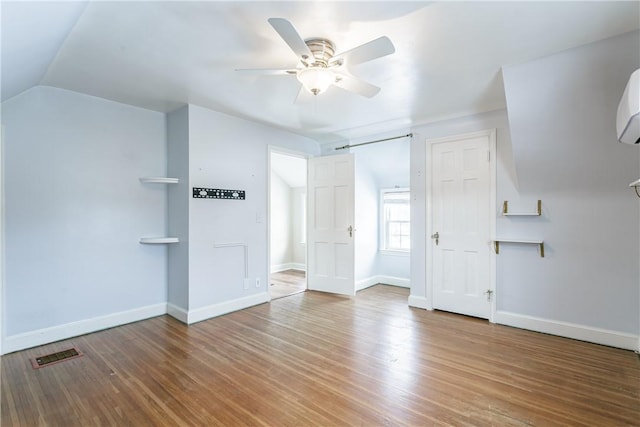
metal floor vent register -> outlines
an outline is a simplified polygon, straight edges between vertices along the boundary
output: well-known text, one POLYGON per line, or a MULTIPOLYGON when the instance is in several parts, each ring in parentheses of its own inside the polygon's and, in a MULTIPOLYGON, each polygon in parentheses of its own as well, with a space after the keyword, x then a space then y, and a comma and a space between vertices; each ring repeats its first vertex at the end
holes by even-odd
POLYGON ((32 359, 32 365, 34 369, 36 369, 44 367, 67 360, 79 357, 81 357, 83 354, 75 348, 72 348, 65 350, 32 359))

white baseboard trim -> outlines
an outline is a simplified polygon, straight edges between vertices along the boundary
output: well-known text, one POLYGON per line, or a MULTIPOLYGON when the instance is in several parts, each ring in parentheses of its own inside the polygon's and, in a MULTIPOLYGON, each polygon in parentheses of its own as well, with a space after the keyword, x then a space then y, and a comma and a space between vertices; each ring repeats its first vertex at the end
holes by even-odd
POLYGON ((410 288, 410 279, 403 278, 391 276, 378 275, 378 283, 394 286, 406 288, 410 288))
POLYGON ((494 319, 495 323, 569 338, 630 350, 637 350, 639 337, 636 335, 576 324, 565 322, 557 321, 520 314, 503 311, 496 311, 494 319))
POLYGON ((284 264, 274 265, 270 267, 270 273, 275 273, 279 272, 294 269, 292 270, 306 271, 306 267, 305 264, 299 263, 288 263, 284 264))
POLYGON ((430 306, 426 297, 410 295, 408 299, 408 305, 411 307, 424 309, 429 310, 433 310, 430 306))
POLYGON ((378 283, 377 278, 377 276, 371 276, 371 277, 357 281, 355 284, 355 288, 356 292, 370 287, 375 285, 378 283))
POLYGON ((182 308, 168 302, 167 307, 167 314, 182 322, 183 323, 187 324, 188 322, 188 311, 182 308))
POLYGON ((215 304, 199 308, 188 311, 186 324, 191 324, 229 313, 247 308, 253 306, 268 302, 270 301, 270 296, 268 292, 260 293, 217 304, 215 304))
POLYGON ((410 280, 408 279, 390 276, 379 275, 375 275, 368 278, 357 281, 355 286, 356 292, 378 284, 382 284, 401 287, 406 288, 410 288, 410 280))
POLYGON ((290 268, 296 270, 301 271, 305 271, 306 273, 306 265, 301 263, 292 263, 291 265, 292 267, 290 268))
POLYGON ((126 324, 166 314, 167 312, 167 303, 161 303, 135 309, 69 323, 5 337, 2 348, 5 354, 59 341, 126 324))

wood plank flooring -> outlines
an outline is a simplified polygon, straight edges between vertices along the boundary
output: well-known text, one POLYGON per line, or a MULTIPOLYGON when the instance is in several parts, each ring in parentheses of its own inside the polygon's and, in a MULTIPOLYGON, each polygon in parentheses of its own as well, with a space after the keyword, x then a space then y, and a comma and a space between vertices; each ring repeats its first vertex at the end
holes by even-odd
POLYGON ((167 315, 2 357, 1 426, 339 426, 447 425, 460 426, 619 426, 640 424, 640 359, 632 352, 511 328, 468 317, 408 308, 406 289, 380 285, 364 290, 352 299, 308 291, 187 327, 167 315), (85 356, 34 370, 28 359, 70 347, 75 345, 85 356))
POLYGON ((272 300, 295 294, 306 290, 306 273, 303 271, 290 269, 282 272, 272 273, 270 277, 270 295, 272 300))

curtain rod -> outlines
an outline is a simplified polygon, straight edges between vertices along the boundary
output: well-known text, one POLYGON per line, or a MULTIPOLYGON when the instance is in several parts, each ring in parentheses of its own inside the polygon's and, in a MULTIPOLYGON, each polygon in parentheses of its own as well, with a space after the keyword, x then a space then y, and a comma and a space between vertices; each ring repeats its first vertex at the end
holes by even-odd
POLYGON ((346 145, 339 147, 337 147, 333 150, 339 150, 351 148, 359 146, 371 144, 388 141, 402 138, 411 137, 413 136, 413 132, 405 135, 381 139, 368 142, 361 143, 350 145, 346 145))

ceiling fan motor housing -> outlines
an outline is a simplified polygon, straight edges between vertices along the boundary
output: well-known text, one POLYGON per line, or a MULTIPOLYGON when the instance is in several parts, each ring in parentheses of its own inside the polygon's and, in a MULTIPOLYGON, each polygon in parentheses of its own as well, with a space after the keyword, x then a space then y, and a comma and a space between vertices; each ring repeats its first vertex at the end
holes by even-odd
POLYGON ((304 88, 313 95, 317 95, 326 91, 331 85, 335 85, 343 89, 365 97, 371 98, 379 92, 380 88, 350 74, 344 65, 355 65, 385 56, 395 52, 395 48, 387 36, 383 36, 356 47, 340 53, 336 56, 336 47, 330 40, 319 37, 303 39, 292 24, 287 19, 274 17, 267 19, 269 23, 297 57, 299 62, 296 68, 239 70, 243 71, 251 71, 255 74, 280 75, 295 75, 304 88))
POLYGON ((312 38, 305 40, 305 43, 309 48, 313 55, 313 62, 306 60, 305 64, 306 66, 327 67, 331 58, 335 55, 335 45, 330 40, 321 38, 312 38))

